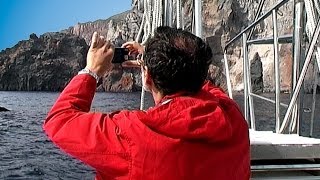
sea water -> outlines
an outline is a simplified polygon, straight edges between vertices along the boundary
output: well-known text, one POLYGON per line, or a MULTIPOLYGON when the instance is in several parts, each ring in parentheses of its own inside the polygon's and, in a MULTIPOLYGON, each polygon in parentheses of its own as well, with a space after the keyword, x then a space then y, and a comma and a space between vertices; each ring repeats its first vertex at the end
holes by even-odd
MULTIPOLYGON (((94 171, 89 167, 85 165, 61 151, 48 139, 42 129, 42 125, 48 112, 60 93, 36 92, 0 92, 0 105, 11 110, 7 112, 0 112, 0 179, 51 179, 94 179, 94 171)), ((96 93, 91 110, 95 111, 110 112, 122 109, 138 109, 140 105, 140 93, 96 93)), ((268 102, 256 99, 254 101, 258 130, 274 130, 275 125, 274 118, 274 105, 268 102)), ((310 120, 310 112, 312 96, 307 94, 304 99, 303 121, 301 129, 305 135, 308 135, 310 128, 309 124, 310 120)), ((315 123, 315 135, 319 138, 320 132, 320 96, 317 94, 317 107, 315 123)), ((243 110, 243 94, 235 94, 235 99, 243 110)), ((152 97, 147 92, 146 102, 146 106, 149 107, 153 105, 152 97)), ((288 103, 290 95, 282 93, 281 98, 282 102, 288 103)), ((285 115, 286 109, 282 107, 281 112, 281 119, 285 115)), ((274 98, 274 94, 263 94, 267 97, 274 98)))

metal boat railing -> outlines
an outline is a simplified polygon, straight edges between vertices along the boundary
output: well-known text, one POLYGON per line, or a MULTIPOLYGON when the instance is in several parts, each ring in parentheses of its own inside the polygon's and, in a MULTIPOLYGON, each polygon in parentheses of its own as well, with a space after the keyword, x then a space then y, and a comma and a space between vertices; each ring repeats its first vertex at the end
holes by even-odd
MULTIPOLYGON (((304 6, 305 3, 313 3, 318 5, 316 0, 314 2, 311 0, 296 0, 293 2, 294 8, 294 31, 293 35, 278 36, 278 20, 277 16, 279 8, 293 1, 285 0, 281 0, 269 9, 269 10, 259 17, 256 14, 255 21, 239 33, 226 44, 224 52, 224 60, 228 91, 229 96, 232 98, 233 96, 227 56, 227 51, 230 46, 242 37, 243 55, 243 72, 244 94, 244 115, 253 130, 256 130, 256 125, 254 107, 253 98, 258 98, 275 104, 275 133, 284 133, 290 124, 289 133, 295 133, 299 134, 300 115, 301 109, 300 103, 298 99, 299 93, 303 90, 302 85, 306 75, 308 67, 311 63, 314 56, 313 56, 320 33, 320 16, 316 10, 304 9, 310 6, 304 6), (250 65, 248 47, 254 44, 273 44, 274 56, 274 66, 275 96, 275 100, 270 99, 253 93, 251 88, 250 65), (293 59, 292 92, 290 103, 287 105, 280 102, 280 69, 279 44, 283 43, 293 43, 293 59), (260 39, 251 40, 251 36, 254 27, 269 16, 272 16, 273 26, 273 37, 260 39), (313 20, 312 24, 316 24, 316 26, 310 26, 308 30, 314 32, 311 34, 309 33, 310 44, 305 57, 304 58, 302 46, 304 38, 303 37, 305 29, 305 11, 309 14, 313 13, 313 18, 308 17, 308 21, 313 20), (280 120, 280 105, 287 108, 283 121, 280 120), (318 23, 314 22, 316 18, 318 18, 318 23), (304 62, 301 69, 300 62, 304 62)), ((314 115, 316 102, 315 93, 317 85, 317 68, 314 68, 315 82, 313 88, 314 92, 313 95, 311 121, 311 127, 310 136, 313 132, 314 115)), ((259 6, 257 14, 261 13, 264 0, 260 0, 259 6)), ((317 48, 319 54, 320 52, 320 47, 317 48)), ((320 62, 320 56, 316 58, 320 62)))

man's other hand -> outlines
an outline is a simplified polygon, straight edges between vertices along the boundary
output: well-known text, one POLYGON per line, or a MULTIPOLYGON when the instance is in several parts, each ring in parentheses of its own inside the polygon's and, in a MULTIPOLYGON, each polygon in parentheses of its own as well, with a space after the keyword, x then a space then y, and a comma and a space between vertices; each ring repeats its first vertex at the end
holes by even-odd
POLYGON ((128 60, 130 61, 126 61, 121 64, 122 67, 129 68, 141 68, 141 65, 143 65, 143 61, 141 60, 128 60))
POLYGON ((144 52, 144 46, 143 46, 137 42, 133 41, 131 42, 127 42, 122 45, 123 48, 125 48, 129 49, 129 55, 134 54, 143 54, 144 52))
POLYGON ((100 77, 102 77, 105 73, 111 69, 112 65, 111 61, 114 55, 114 45, 113 45, 102 36, 99 37, 97 32, 94 32, 91 43, 90 48, 87 55, 87 63, 86 68, 95 73, 100 77))

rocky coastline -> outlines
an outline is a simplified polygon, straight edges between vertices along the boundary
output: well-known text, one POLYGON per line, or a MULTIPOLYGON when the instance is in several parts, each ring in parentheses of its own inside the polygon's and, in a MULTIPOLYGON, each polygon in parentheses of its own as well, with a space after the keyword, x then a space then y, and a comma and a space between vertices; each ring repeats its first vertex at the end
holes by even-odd
MULTIPOLYGON (((132 9, 104 20, 98 20, 93 22, 83 23, 79 23, 74 26, 59 32, 42 34, 39 38, 36 34, 31 34, 29 40, 20 41, 17 45, 0 52, 0 90, 35 91, 61 91, 72 77, 82 68, 85 66, 85 60, 86 54, 92 33, 96 31, 105 36, 119 46, 124 42, 134 40, 138 32, 142 19, 143 9, 138 8, 137 1, 132 0, 132 9)), ((225 89, 226 85, 223 63, 223 52, 226 42, 232 38, 245 27, 252 22, 258 5, 258 1, 246 0, 233 1, 229 0, 216 1, 212 0, 203 0, 203 31, 204 37, 212 48, 214 56, 208 72, 208 79, 225 89)), ((272 46, 268 45, 249 46, 249 55, 251 62, 251 72, 254 92, 270 92, 274 91, 273 68, 273 53, 272 46)), ((129 69, 125 69, 119 66, 115 66, 112 71, 104 76, 101 84, 97 90, 102 91, 125 92, 137 91, 141 89, 141 85, 140 74, 138 70, 129 69)), ((227 55, 229 61, 232 84, 234 91, 243 91, 242 70, 242 52, 241 41, 234 43, 228 50, 227 55)), ((286 92, 290 91, 292 68, 292 46, 288 44, 280 45, 280 51, 281 91, 286 92)), ((289 4, 280 9, 282 15, 278 17, 279 23, 279 35, 292 34, 293 28, 292 24, 293 6, 289 4)), ((255 28, 252 38, 270 37, 272 34, 272 19, 266 19, 255 28)), ((190 30, 192 21, 191 17, 192 11, 191 6, 192 0, 185 0, 183 4, 184 14, 185 29, 190 30)), ((312 91, 312 81, 313 65, 309 69, 305 83, 305 89, 307 93, 312 91)), ((276 0, 271 0, 266 2, 263 12, 277 2, 276 0)))
POLYGON ((31 34, 29 40, 20 41, 18 44, 11 48, 8 48, 0 53, 0 90, 5 91, 61 91, 66 85, 72 76, 74 76, 81 68, 85 67, 86 57, 88 46, 83 38, 74 35, 55 32, 57 33, 46 33, 38 37, 34 34, 31 34))

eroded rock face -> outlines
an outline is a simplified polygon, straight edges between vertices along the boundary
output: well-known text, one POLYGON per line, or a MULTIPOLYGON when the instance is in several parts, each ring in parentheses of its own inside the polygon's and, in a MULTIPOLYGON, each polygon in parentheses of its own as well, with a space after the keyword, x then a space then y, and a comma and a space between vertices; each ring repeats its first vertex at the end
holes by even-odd
MULTIPOLYGON (((83 62, 85 51, 76 45, 75 50, 68 50, 54 46, 58 42, 47 43, 51 40, 38 40, 37 35, 32 35, 27 43, 23 41, 10 50, 0 53, 0 72, 7 72, 1 74, 0 89, 7 90, 58 90, 63 87, 75 71, 70 72, 69 68, 77 66, 75 62, 83 62), (50 79, 50 87, 45 83, 38 82, 40 78, 50 79), (21 74, 15 73, 16 70, 23 71, 21 74), (27 71, 23 66, 30 67, 27 71), (61 71, 53 70, 57 68, 61 71), (64 62, 67 58, 68 62, 64 62), (46 69, 42 71, 38 69, 46 69), (68 58, 72 59, 70 62, 68 58)), ((223 60, 223 53, 226 43, 238 33, 253 21, 260 0, 240 0, 236 1, 230 0, 203 0, 203 36, 212 48, 213 52, 212 64, 209 69, 208 78, 216 84, 222 86, 226 90, 226 81, 223 60)), ((104 20, 98 20, 93 22, 81 23, 62 31, 65 34, 71 34, 71 37, 78 36, 83 39, 89 45, 92 34, 96 31, 105 36, 119 46, 124 42, 134 40, 137 36, 142 19, 143 9, 142 1, 136 0, 132 0, 132 10, 127 11, 104 20)), ((116 68, 103 78, 103 83, 98 90, 107 91, 134 91, 141 88, 140 71, 116 68)), ((253 45, 249 47, 249 59, 253 60, 256 53, 260 56, 259 69, 262 64, 262 81, 259 70, 259 85, 256 86, 257 91, 268 91, 274 91, 274 74, 273 49, 272 45, 253 45)), ((243 59, 242 40, 240 39, 228 48, 227 54, 233 90, 243 91, 243 59)), ((292 63, 292 46, 288 44, 280 45, 280 57, 281 91, 289 91, 291 85, 292 63)), ((279 35, 292 34, 293 28, 293 0, 290 0, 288 4, 279 9, 278 20, 279 35)), ((273 36, 273 25, 271 16, 256 26, 252 34, 252 39, 267 37, 273 36)), ((192 0, 183 0, 183 14, 184 28, 191 31, 192 0)), ((312 85, 313 65, 311 65, 305 83, 305 88, 308 93, 312 89, 312 85)), ((278 2, 278 0, 265 1, 262 13, 265 13, 272 6, 278 2)), ((256 68, 257 64, 253 61, 251 66, 256 68)), ((176 23, 175 17, 172 25, 176 23)))
POLYGON ((85 66, 86 55, 88 47, 85 41, 77 36, 61 33, 47 33, 38 37, 34 34, 30 35, 30 40, 21 41, 12 48, 4 50, 0 54, 0 90, 21 91, 59 91, 63 89, 71 78, 81 69, 85 66))
POLYGON ((115 39, 120 38, 125 41, 130 41, 134 40, 139 31, 140 24, 141 24, 142 13, 136 10, 137 9, 133 9, 113 16, 105 20, 99 20, 92 22, 83 23, 79 23, 73 27, 63 30, 63 32, 79 36, 85 39, 85 40, 89 45, 93 32, 97 32, 101 35, 106 37, 106 39, 110 40, 115 41, 115 39))

